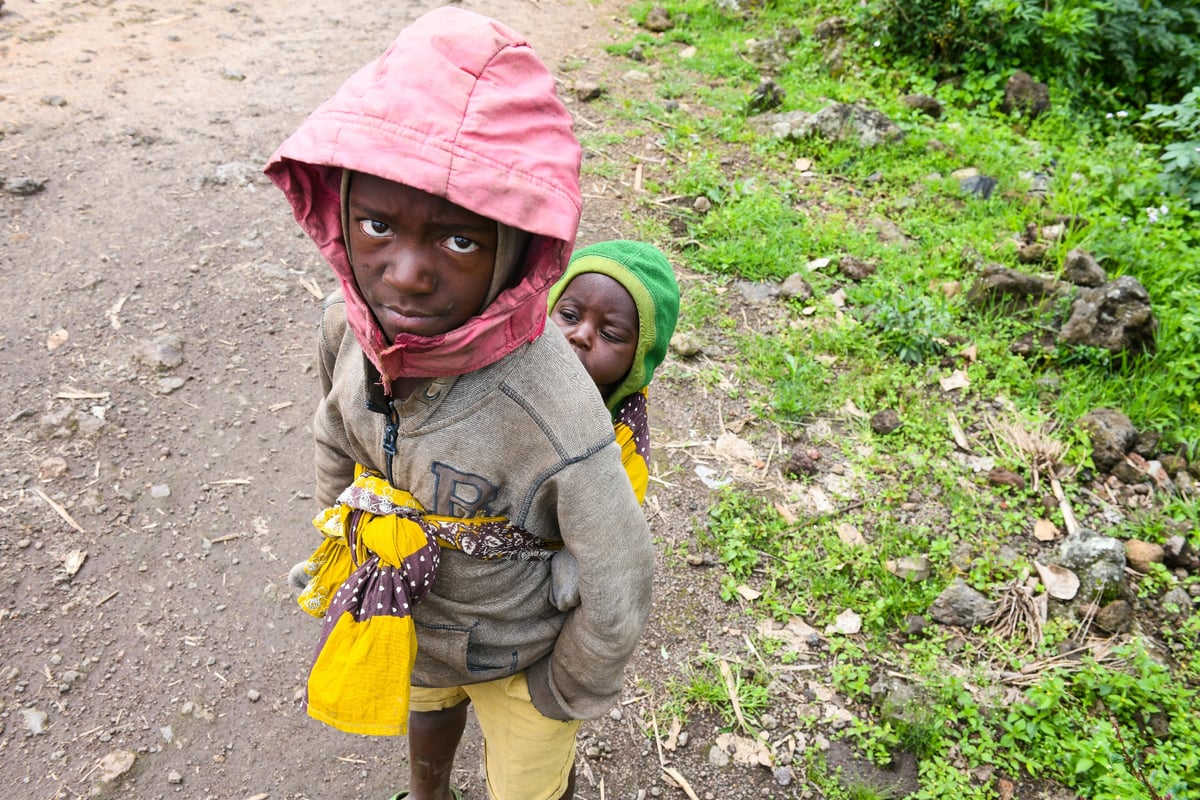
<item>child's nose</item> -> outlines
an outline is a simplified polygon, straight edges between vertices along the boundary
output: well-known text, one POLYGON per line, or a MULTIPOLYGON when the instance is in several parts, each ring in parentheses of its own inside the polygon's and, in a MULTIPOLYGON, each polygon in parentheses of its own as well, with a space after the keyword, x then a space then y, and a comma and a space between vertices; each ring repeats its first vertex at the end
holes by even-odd
POLYGON ((589 326, 586 322, 581 322, 570 329, 568 340, 571 345, 583 349, 590 349, 591 337, 589 326))
POLYGON ((417 294, 430 292, 434 286, 434 272, 429 269, 427 260, 411 248, 397 246, 388 251, 386 256, 387 260, 383 276, 384 281, 395 290, 407 294, 417 294))

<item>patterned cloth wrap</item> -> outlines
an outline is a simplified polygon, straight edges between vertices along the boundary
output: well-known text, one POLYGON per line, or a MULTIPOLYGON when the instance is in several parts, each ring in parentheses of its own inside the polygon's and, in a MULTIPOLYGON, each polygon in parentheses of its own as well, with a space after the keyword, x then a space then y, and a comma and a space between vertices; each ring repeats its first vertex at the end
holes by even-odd
POLYGON ((308 679, 305 705, 310 716, 342 731, 366 735, 403 735, 407 730, 410 683, 417 645, 410 609, 426 595, 436 577, 443 547, 482 559, 549 560, 562 544, 539 539, 501 517, 466 519, 428 514, 410 493, 392 488, 382 476, 359 466, 355 482, 340 495, 336 504, 317 515, 312 522, 326 537, 304 566, 311 579, 297 600, 302 610, 325 621, 308 679))

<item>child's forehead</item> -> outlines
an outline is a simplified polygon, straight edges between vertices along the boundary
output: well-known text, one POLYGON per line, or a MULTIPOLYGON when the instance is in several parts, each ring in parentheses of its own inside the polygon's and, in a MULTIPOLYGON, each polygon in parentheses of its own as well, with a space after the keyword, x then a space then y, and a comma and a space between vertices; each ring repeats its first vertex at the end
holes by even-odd
POLYGON ((560 299, 569 299, 582 304, 614 306, 636 315, 637 311, 636 301, 626 285, 614 276, 603 272, 586 271, 574 275, 565 287, 560 299))
POLYGON ((349 201, 387 208, 392 207, 409 210, 424 209, 438 216, 448 215, 460 218, 468 218, 490 224, 495 224, 489 217, 457 204, 439 195, 428 192, 408 184, 365 172, 355 172, 349 177, 349 201))
POLYGON ((576 285, 581 286, 588 285, 596 289, 602 289, 608 291, 612 291, 614 287, 618 287, 627 292, 628 291, 623 283, 612 275, 603 272, 595 271, 585 271, 573 276, 571 280, 568 284, 568 287, 576 285))

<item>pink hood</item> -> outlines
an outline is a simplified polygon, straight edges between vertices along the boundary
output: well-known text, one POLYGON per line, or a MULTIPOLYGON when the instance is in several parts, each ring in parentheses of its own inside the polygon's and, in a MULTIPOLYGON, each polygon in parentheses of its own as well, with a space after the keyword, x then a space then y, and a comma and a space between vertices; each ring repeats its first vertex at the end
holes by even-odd
POLYGON ((580 150, 568 112, 556 96, 554 78, 525 40, 503 24, 460 8, 442 7, 423 16, 402 31, 385 53, 352 76, 289 137, 271 158, 264 172, 282 189, 300 226, 310 235, 338 277, 347 305, 347 318, 361 346, 389 384, 392 379, 460 375, 495 362, 541 334, 546 321, 546 294, 568 264, 582 208, 579 181, 580 150), (444 198, 457 205, 532 234, 517 283, 504 291, 481 313, 454 330, 432 337, 401 335, 390 346, 358 290, 344 244, 341 214, 341 177, 345 169, 373 174, 444 198))

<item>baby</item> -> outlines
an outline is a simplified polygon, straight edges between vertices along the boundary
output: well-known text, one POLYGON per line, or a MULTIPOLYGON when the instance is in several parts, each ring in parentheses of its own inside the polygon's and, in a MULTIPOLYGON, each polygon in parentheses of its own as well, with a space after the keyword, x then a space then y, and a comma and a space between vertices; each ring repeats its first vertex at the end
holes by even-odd
MULTIPOLYGON (((616 438, 622 449, 622 461, 639 503, 644 501, 649 479, 649 432, 646 391, 656 368, 662 363, 677 320, 680 299, 678 286, 671 265, 657 248, 641 242, 617 240, 600 243, 578 250, 572 257, 567 270, 549 294, 550 316, 563 333, 592 379, 611 414, 616 438)), ((574 558, 564 550, 551 560, 551 601, 564 612, 579 602, 578 571, 574 558)))
POLYGON ((671 265, 656 247, 642 242, 617 240, 592 245, 575 252, 563 277, 552 289, 549 298, 551 319, 558 325, 595 383, 610 412, 625 467, 639 502, 643 502, 648 483, 649 435, 647 412, 647 389, 655 371, 665 357, 679 312, 679 289, 671 265))

